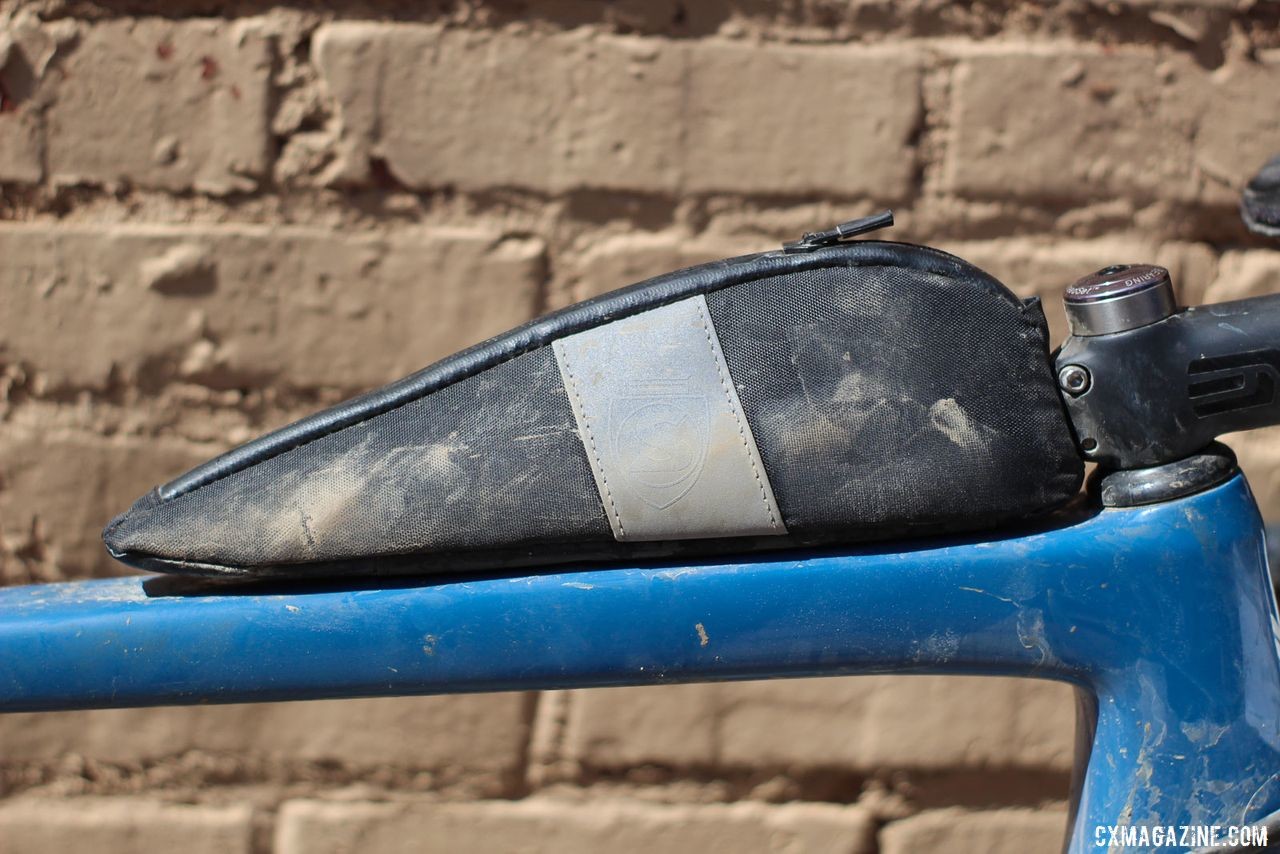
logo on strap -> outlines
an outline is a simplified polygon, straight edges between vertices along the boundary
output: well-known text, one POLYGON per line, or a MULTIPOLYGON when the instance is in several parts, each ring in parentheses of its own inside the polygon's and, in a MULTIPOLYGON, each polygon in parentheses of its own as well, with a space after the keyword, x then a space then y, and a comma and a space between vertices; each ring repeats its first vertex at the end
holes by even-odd
POLYGON ((612 401, 611 421, 616 459, 622 461, 626 483, 644 503, 657 509, 665 509, 687 494, 702 473, 709 446, 709 416, 707 398, 697 394, 655 395, 619 397, 612 401))

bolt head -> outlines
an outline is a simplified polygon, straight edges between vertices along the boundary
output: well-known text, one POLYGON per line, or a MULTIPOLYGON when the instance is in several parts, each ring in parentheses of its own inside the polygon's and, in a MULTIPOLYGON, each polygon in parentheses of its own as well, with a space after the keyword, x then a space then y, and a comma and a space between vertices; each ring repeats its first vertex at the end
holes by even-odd
POLYGON ((1058 377, 1059 384, 1063 391, 1074 396, 1084 394, 1089 388, 1091 384, 1091 376, 1087 369, 1079 365, 1067 365, 1060 370, 1058 377))

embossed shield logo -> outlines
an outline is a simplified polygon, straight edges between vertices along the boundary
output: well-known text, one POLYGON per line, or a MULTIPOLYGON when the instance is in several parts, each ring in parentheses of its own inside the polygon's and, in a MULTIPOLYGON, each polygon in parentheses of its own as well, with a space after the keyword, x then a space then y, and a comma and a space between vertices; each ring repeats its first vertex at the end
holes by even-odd
POLYGON ((657 395, 616 398, 611 405, 612 436, 615 454, 628 485, 645 503, 657 509, 664 509, 675 503, 693 487, 701 473, 707 456, 709 440, 709 417, 707 401, 702 395, 657 395))

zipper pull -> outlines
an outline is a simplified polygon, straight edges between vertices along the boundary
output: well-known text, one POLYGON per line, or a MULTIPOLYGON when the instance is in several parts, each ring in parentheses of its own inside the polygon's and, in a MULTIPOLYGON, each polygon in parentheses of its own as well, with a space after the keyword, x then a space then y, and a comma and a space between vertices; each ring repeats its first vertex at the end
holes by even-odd
POLYGON ((800 240, 783 244, 783 250, 788 253, 812 251, 816 249, 833 245, 850 238, 893 225, 894 221, 892 210, 885 210, 872 215, 842 223, 826 231, 805 233, 800 240))

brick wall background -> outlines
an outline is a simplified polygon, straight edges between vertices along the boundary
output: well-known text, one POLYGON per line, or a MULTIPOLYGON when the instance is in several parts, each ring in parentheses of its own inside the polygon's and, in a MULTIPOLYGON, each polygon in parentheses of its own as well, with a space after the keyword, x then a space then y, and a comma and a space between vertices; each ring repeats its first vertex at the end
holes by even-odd
MULTIPOLYGON (((1234 211, 1240 185, 1280 144, 1280 5, 1246 0, 1031 3, 861 0, 577 0, 285 3, 197 0, 0 0, 0 580, 16 583, 117 574, 97 539, 102 523, 145 489, 241 440, 414 369, 546 310, 685 264, 773 246, 804 231, 892 205, 900 220, 891 237, 939 245, 984 266, 1021 294, 1044 294, 1059 338, 1058 290, 1077 276, 1111 262, 1153 260, 1171 267, 1186 303, 1280 291, 1280 251, 1246 235, 1234 211)), ((369 852, 503 850, 641 852, 1057 850, 1070 769, 1072 702, 1064 686, 997 680, 870 677, 792 682, 0 717, 0 843, 6 851, 369 852)), ((1234 442, 1269 516, 1280 519, 1280 442, 1263 432, 1234 442)))

